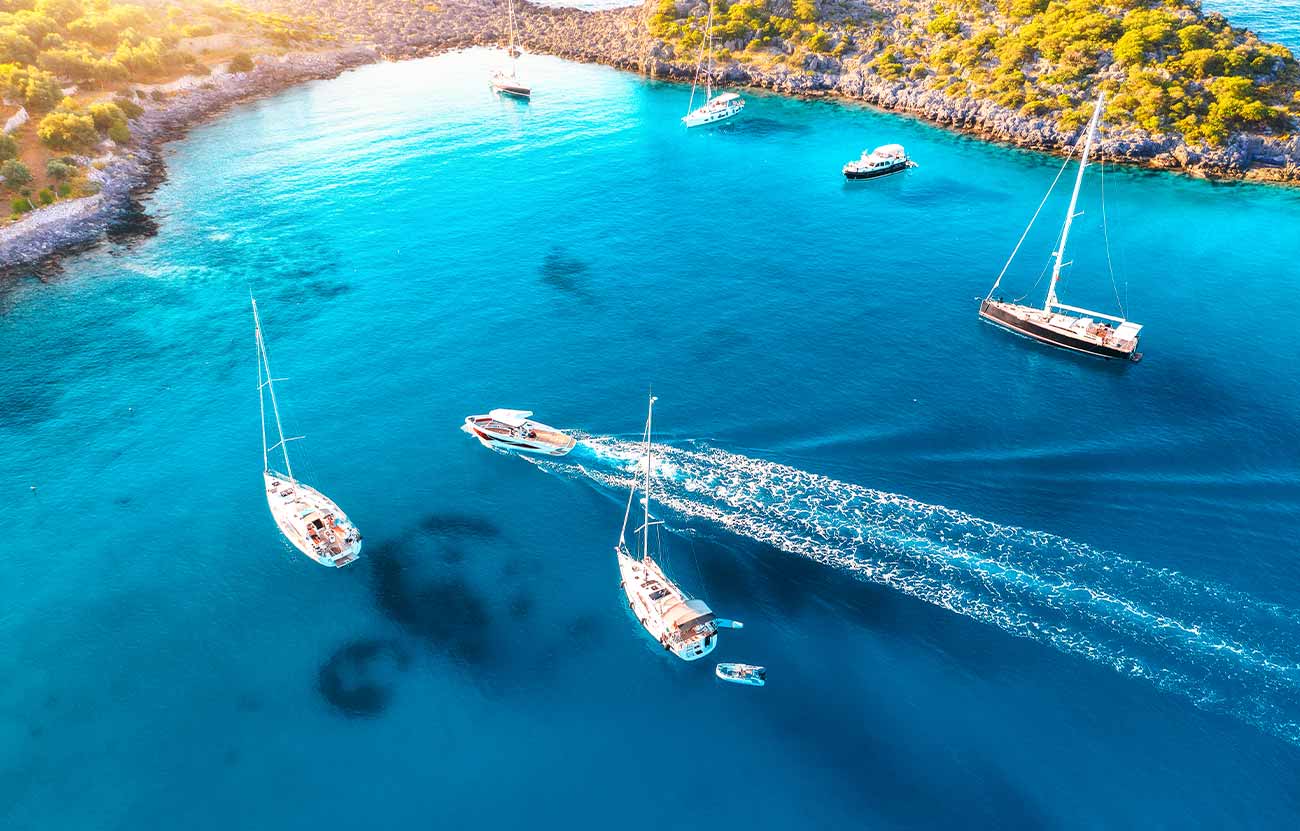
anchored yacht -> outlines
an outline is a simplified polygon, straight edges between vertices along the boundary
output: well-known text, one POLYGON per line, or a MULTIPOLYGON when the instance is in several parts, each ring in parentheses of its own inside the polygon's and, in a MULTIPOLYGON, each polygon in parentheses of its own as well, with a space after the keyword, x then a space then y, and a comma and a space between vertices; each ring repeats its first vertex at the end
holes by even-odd
POLYGON ((900 172, 917 165, 908 158, 903 146, 896 144, 888 144, 868 152, 864 150, 860 158, 845 164, 841 171, 848 180, 862 180, 876 178, 900 172))
POLYGON ((571 451, 576 444, 575 438, 561 431, 531 419, 532 411, 505 409, 495 409, 486 414, 470 416, 465 419, 464 430, 477 438, 486 448, 508 452, 523 452, 554 456, 562 456, 571 451))
POLYGON ((713 20, 714 4, 710 1, 704 41, 692 88, 692 92, 687 114, 682 119, 683 124, 689 128, 716 123, 737 116, 745 108, 745 100, 735 93, 721 93, 715 96, 712 84, 713 54, 713 37, 714 31, 713 20), (695 95, 702 75, 706 93, 704 103, 696 109, 694 105, 695 95))
POLYGON ((508 4, 509 24, 509 43, 507 49, 507 53, 510 59, 510 68, 508 72, 501 70, 495 71, 491 77, 490 84, 493 90, 499 94, 520 99, 527 100, 531 99, 531 88, 519 81, 518 74, 517 59, 522 53, 515 43, 516 37, 516 30, 513 0, 509 0, 508 4))
POLYGON ((274 389, 274 380, 271 373, 256 302, 253 298, 252 304, 259 357, 259 401, 262 418, 262 437, 264 464, 264 481, 269 508, 277 525, 291 544, 320 564, 331 567, 341 567, 355 561, 360 555, 362 538, 360 533, 338 506, 326 496, 295 478, 287 450, 287 443, 303 437, 284 437, 274 389), (267 447, 266 402, 269 397, 278 442, 267 447), (278 450, 283 457, 284 472, 275 471, 269 463, 269 455, 278 450))
POLYGON ((616 550, 622 585, 632 611, 646 631, 668 651, 685 661, 694 661, 711 653, 717 644, 719 621, 704 601, 690 598, 668 577, 651 553, 650 543, 651 529, 662 523, 650 519, 650 496, 653 461, 651 439, 652 408, 656 398, 651 396, 645 432, 646 466, 643 505, 643 524, 633 532, 641 537, 641 544, 635 553, 627 544, 625 537, 633 500, 637 489, 635 483, 630 492, 622 528, 616 550))
MULTIPOLYGON (((1104 98, 1104 93, 1098 99, 1086 131, 1073 191, 1059 238, 1059 245, 1053 253, 1053 270, 1043 307, 1025 305, 993 296, 1038 216, 1036 212, 989 292, 981 303, 979 313, 982 318, 1005 329, 1049 345, 1108 359, 1139 361, 1142 356, 1137 350, 1141 325, 1125 319, 1122 305, 1118 316, 1060 303, 1057 289, 1063 267, 1070 265, 1064 258, 1072 222, 1075 217, 1079 194, 1103 110, 1104 98)), ((1056 184, 1055 180, 1039 207, 1040 212, 1056 184)), ((1069 161, 1068 157, 1057 177, 1057 182, 1069 161)), ((1102 215, 1104 229, 1105 211, 1103 202, 1102 215)))

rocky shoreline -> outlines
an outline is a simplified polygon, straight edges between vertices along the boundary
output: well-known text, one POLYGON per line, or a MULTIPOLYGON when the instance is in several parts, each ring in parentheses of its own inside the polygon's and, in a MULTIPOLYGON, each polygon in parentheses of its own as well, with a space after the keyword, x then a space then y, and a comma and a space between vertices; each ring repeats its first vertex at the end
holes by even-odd
MULTIPOLYGON (((504 4, 487 0, 452 0, 434 12, 415 4, 376 0, 379 7, 343 0, 263 0, 263 7, 313 16, 340 34, 372 45, 262 59, 250 73, 217 75, 149 110, 130 123, 135 140, 90 175, 102 186, 100 194, 47 206, 0 230, 0 270, 12 273, 93 243, 141 213, 135 197, 162 178, 161 145, 194 124, 240 102, 267 95, 304 81, 335 77, 343 71, 382 59, 398 60, 433 55, 450 49, 500 45, 507 26, 504 4)), ((989 101, 956 98, 938 91, 887 80, 863 66, 825 57, 809 70, 766 69, 734 61, 718 68, 716 80, 731 86, 758 88, 792 96, 841 98, 909 114, 950 129, 1018 147, 1060 153, 1075 142, 1076 132, 1062 132, 1051 118, 1025 116, 989 101)), ((678 58, 671 47, 645 36, 643 7, 634 7, 594 12, 536 5, 520 0, 517 11, 520 42, 527 51, 640 72, 654 78, 691 81, 695 62, 678 58)), ((1099 142, 1098 155, 1107 160, 1208 178, 1300 184, 1300 137, 1237 136, 1221 149, 1190 148, 1173 138, 1111 131, 1099 142)))
POLYGON ((261 60, 251 72, 213 76, 197 86, 149 108, 131 123, 133 142, 111 155, 101 170, 89 166, 90 178, 101 186, 98 195, 56 203, 28 214, 24 219, 0 230, 0 269, 11 274, 94 243, 140 213, 136 199, 141 192, 159 182, 164 174, 161 150, 164 143, 183 134, 187 128, 238 103, 261 97, 309 80, 332 78, 348 69, 379 60, 379 54, 371 48, 354 47, 326 52, 298 53, 261 60))
MULTIPOLYGON (((810 55, 803 71, 783 66, 767 68, 732 60, 717 67, 715 80, 731 86, 763 89, 792 96, 841 98, 913 115, 936 125, 1022 148, 1060 153, 1074 144, 1079 132, 1060 130, 1053 117, 1024 115, 988 100, 957 97, 907 81, 885 79, 860 60, 843 61, 831 56, 810 55)), ((264 4, 311 15, 346 35, 366 38, 390 60, 423 56, 453 48, 500 45, 505 39, 507 24, 505 3, 492 0, 448 0, 435 13, 417 4, 380 0, 364 5, 346 0, 263 0, 264 4)), ((695 72, 694 57, 674 55, 673 47, 646 36, 646 9, 640 6, 595 12, 535 5, 524 0, 516 0, 516 15, 520 41, 526 51, 642 72, 650 77, 690 82, 695 72)), ((1282 138, 1259 135, 1236 135, 1222 148, 1190 148, 1174 137, 1150 135, 1139 130, 1121 132, 1111 127, 1101 139, 1097 155, 1106 160, 1205 177, 1300 185, 1300 137, 1282 138)))

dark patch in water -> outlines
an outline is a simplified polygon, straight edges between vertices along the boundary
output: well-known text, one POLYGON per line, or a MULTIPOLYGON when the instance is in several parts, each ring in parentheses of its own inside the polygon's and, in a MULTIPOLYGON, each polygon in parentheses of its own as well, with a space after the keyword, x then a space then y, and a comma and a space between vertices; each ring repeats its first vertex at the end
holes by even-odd
POLYGON ((568 634, 581 642, 587 643, 601 639, 608 633, 603 624, 603 619, 591 614, 584 613, 573 618, 566 627, 568 634))
POLYGON ((441 560, 450 565, 457 565, 461 564, 465 561, 466 557, 464 550, 457 546, 446 545, 442 547, 441 560))
POLYGON ((372 555, 376 603, 385 616, 412 635, 472 665, 482 666, 490 659, 492 639, 490 631, 491 619, 488 601, 460 577, 442 578, 419 581, 403 560, 397 547, 389 546, 372 555))
POLYGON ((239 762, 241 757, 237 748, 228 748, 223 755, 223 762, 226 767, 235 767, 239 762))
POLYGON ((520 577, 525 571, 525 562, 523 558, 517 557, 512 557, 503 563, 501 572, 503 577, 512 578, 520 577))
POLYGON ((350 284, 319 279, 311 279, 313 272, 300 272, 302 273, 287 276, 291 281, 286 288, 275 293, 276 300, 288 304, 298 304, 306 302, 328 301, 350 293, 354 289, 350 284))
POLYGON ((119 496, 114 499, 114 505, 121 507, 128 507, 133 501, 131 496, 119 496))
POLYGON ((699 363, 710 363, 731 360, 736 355, 748 352, 755 338, 747 331, 723 326, 714 326, 697 338, 692 346, 692 354, 699 363))
POLYGON ((245 712, 256 712, 261 710, 263 705, 261 697, 254 693, 248 692, 244 692, 239 695, 236 700, 236 704, 239 710, 245 712))
POLYGON ((349 717, 371 717, 379 715, 387 708, 392 696, 392 686, 381 679, 385 675, 390 675, 395 671, 404 671, 409 665, 409 656, 394 640, 366 639, 348 643, 335 652, 322 666, 318 675, 318 690, 328 703, 349 717))
POLYGON ((50 379, 42 379, 36 376, 25 377, 21 375, 8 385, 4 394, 0 399, 0 409, 4 410, 0 425, 11 427, 31 427, 52 419, 57 413, 57 405, 63 394, 61 382, 50 379))
POLYGON ((515 620, 522 620, 531 616, 535 603, 533 596, 525 593, 521 593, 514 596, 509 602, 508 608, 511 615, 515 620))
POLYGON ((39 738, 43 737, 45 733, 45 729, 43 725, 30 725, 28 731, 31 738, 39 738))
POLYGON ((742 132, 748 135, 761 136, 792 135, 807 134, 811 128, 808 124, 770 118, 742 116, 740 120, 725 122, 709 129, 713 131, 742 132))
POLYGON ((585 285, 585 281, 590 269, 587 263, 573 256, 565 249, 553 247, 543 260, 539 273, 542 279, 546 284, 563 292, 580 297, 589 297, 590 293, 585 285))
POLYGON ((477 515, 452 513, 434 513, 426 516, 420 523, 420 527, 424 532, 438 536, 485 538, 500 536, 500 529, 488 519, 477 515))

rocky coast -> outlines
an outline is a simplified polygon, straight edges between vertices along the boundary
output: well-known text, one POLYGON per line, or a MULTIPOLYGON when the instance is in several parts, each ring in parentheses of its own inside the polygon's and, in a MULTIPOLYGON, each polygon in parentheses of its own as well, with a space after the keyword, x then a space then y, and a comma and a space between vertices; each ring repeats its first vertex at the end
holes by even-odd
POLYGON ((139 212, 135 198, 164 174, 160 148, 165 142, 182 134, 186 128, 235 104, 268 95, 305 81, 334 77, 348 69, 378 60, 380 56, 372 49, 359 46, 320 52, 294 53, 258 61, 253 71, 216 74, 179 89, 169 97, 151 105, 131 123, 133 142, 98 159, 86 159, 90 177, 101 189, 92 196, 55 203, 0 229, 0 268, 12 272, 92 243, 139 212))
MULTIPOLYGON (((879 73, 862 56, 847 58, 809 53, 799 66, 758 64, 734 56, 719 61, 714 80, 732 86, 764 89, 787 95, 839 97, 914 115, 941 126, 1025 148, 1059 152, 1075 143, 1079 129, 1061 129, 1051 113, 1032 117, 988 99, 954 95, 905 79, 891 79, 879 73)), ((387 0, 263 0, 267 5, 311 16, 346 36, 365 39, 391 60, 427 55, 451 48, 503 44, 507 29, 506 3, 493 0, 449 0, 435 6, 387 0)), ((695 72, 695 57, 649 35, 649 8, 641 6, 599 11, 540 6, 521 0, 515 5, 520 41, 525 50, 638 71, 657 78, 690 81, 695 72)), ((1215 148, 1190 146, 1176 137, 1108 126, 1098 152, 1107 160, 1210 177, 1300 184, 1300 137, 1241 133, 1215 148)))

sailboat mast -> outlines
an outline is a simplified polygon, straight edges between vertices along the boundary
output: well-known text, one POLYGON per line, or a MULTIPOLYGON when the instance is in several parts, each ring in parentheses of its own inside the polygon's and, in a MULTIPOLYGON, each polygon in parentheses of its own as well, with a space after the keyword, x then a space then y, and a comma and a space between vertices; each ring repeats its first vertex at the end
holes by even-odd
POLYGON ((515 55, 515 23, 513 9, 513 0, 508 0, 509 28, 509 43, 508 50, 512 63, 512 72, 517 73, 517 59, 515 55))
MULTIPOLYGON (((277 431, 279 438, 278 446, 282 453, 286 469, 285 473, 292 479, 293 475, 274 391, 272 374, 269 365, 269 361, 260 324, 260 319, 255 299, 251 299, 252 306, 255 322, 256 338, 262 364, 265 369, 266 377, 263 383, 269 392, 277 431)), ((264 468, 269 469, 265 436, 264 404, 263 406, 263 434, 264 468)), ((259 399, 262 393, 259 387, 259 399)))
POLYGON ((649 530, 650 526, 649 513, 652 454, 651 434, 652 424, 653 405, 656 400, 654 396, 650 394, 646 430, 646 465, 645 488, 643 530, 644 558, 649 559, 649 530))
POLYGON ((1104 91, 1099 96, 1089 123, 1084 146, 1080 159, 1077 176, 1061 234, 1059 246, 1056 252, 1052 276, 1043 311, 1049 311, 1057 305, 1056 287, 1059 280, 1069 233, 1077 204, 1078 197, 1104 104, 1104 91))
POLYGON ((710 0, 707 20, 706 25, 706 51, 707 55, 706 64, 706 103, 712 99, 712 91, 711 80, 713 61, 713 23, 714 1, 710 0))

